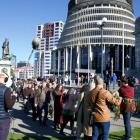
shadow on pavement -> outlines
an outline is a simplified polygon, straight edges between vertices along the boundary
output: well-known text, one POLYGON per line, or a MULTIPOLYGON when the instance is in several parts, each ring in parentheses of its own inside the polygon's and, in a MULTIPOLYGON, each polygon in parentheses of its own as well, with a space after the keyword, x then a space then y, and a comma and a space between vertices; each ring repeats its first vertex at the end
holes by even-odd
MULTIPOLYGON (((140 112, 136 112, 138 113, 134 113, 133 116, 133 117, 138 118, 140 118, 140 112)), ((140 122, 139 120, 138 122, 140 122)))
MULTIPOLYGON (((60 137, 61 136, 57 130, 56 132, 53 128, 53 122, 50 120, 48 121, 47 126, 44 126, 40 125, 38 119, 37 121, 33 121, 31 115, 31 113, 27 114, 24 112, 23 108, 21 108, 22 105, 18 103, 19 108, 15 107, 12 112, 12 116, 14 119, 12 123, 13 123, 12 127, 11 128, 15 133, 19 133, 25 135, 25 138, 22 140, 28 140, 28 137, 27 136, 31 137, 34 136, 41 136, 43 139, 43 137, 47 140, 51 139, 49 138, 46 139, 45 137, 50 136, 56 137, 60 137)), ((12 140, 11 138, 10 140, 12 140)))

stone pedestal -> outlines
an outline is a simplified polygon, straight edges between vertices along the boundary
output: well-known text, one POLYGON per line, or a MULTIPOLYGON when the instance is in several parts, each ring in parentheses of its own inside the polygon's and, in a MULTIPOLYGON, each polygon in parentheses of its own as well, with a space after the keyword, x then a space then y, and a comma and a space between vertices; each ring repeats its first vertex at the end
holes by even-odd
POLYGON ((0 72, 4 71, 3 70, 8 74, 9 78, 11 75, 10 70, 11 72, 11 61, 9 60, 4 59, 0 59, 0 72))
POLYGON ((8 76, 8 80, 5 85, 8 87, 10 87, 12 85, 11 74, 11 61, 8 59, 0 59, 0 72, 4 71, 8 76))

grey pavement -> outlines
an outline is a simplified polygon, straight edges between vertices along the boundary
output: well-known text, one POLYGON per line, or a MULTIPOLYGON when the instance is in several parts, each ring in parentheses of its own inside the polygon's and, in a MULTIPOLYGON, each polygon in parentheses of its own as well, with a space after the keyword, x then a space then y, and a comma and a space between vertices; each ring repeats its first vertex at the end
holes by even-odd
MULTIPOLYGON (((51 136, 55 136, 57 137, 62 136, 59 133, 59 131, 55 131, 53 128, 53 122, 50 117, 47 124, 47 126, 44 126, 40 125, 38 119, 37 121, 33 121, 31 116, 31 112, 28 113, 24 112, 23 106, 23 102, 19 102, 21 103, 16 103, 14 106, 12 113, 13 118, 11 122, 11 126, 10 131, 12 133, 18 133, 22 134, 26 136, 33 136, 35 135, 47 137, 51 136)), ((70 130, 68 129, 67 128, 64 132, 68 135, 70 134, 70 130)))
MULTIPOLYGON (((59 131, 55 131, 53 128, 53 123, 51 119, 51 117, 49 121, 47 126, 42 126, 40 125, 38 119, 37 121, 33 121, 31 117, 31 112, 27 115, 24 111, 22 102, 18 103, 17 102, 14 106, 13 112, 12 114, 14 118, 11 124, 11 128, 10 130, 11 132, 20 133, 26 136, 30 136, 35 135, 47 137, 51 136, 55 136, 58 137, 62 135, 59 135, 59 131)), ((114 114, 112 113, 111 121, 111 125, 110 132, 121 131, 119 130, 124 130, 124 128, 122 116, 121 117, 119 120, 115 121, 114 120, 114 114)), ((132 117, 131 124, 132 124, 132 128, 140 128, 140 114, 135 117, 132 117)), ((70 131, 68 126, 64 131, 67 134, 65 135, 70 135, 70 131)))

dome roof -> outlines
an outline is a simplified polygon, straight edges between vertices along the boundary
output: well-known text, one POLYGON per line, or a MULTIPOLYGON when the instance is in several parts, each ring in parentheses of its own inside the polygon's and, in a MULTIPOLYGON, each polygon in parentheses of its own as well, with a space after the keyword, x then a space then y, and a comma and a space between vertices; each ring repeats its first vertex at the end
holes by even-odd
POLYGON ((76 5, 78 8, 82 8, 84 6, 96 4, 116 4, 121 6, 125 6, 126 8, 131 7, 132 10, 133 8, 133 0, 70 0, 69 3, 69 9, 70 11, 72 7, 73 9, 76 5))
MULTIPOLYGON (((108 2, 113 0, 70 0, 70 2, 73 2, 78 4, 86 2, 90 2, 90 1, 94 2, 99 1, 101 3, 105 1, 109 1, 108 2)), ((132 4, 132 1, 134 0, 114 0, 112 1, 117 1, 127 3, 132 4)))

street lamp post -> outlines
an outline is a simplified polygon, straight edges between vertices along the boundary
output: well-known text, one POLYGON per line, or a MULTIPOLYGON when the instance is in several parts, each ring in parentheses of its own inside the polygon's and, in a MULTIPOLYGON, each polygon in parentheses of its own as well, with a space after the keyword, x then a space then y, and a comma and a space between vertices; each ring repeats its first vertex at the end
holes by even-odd
POLYGON ((36 37, 35 37, 32 42, 32 50, 28 58, 28 60, 26 66, 26 80, 28 77, 28 73, 27 69, 29 64, 29 62, 34 51, 35 49, 36 51, 39 47, 40 43, 40 39, 36 37))
POLYGON ((78 87, 79 85, 79 78, 80 74, 79 76, 80 72, 79 73, 80 66, 80 61, 79 63, 80 59, 80 51, 79 53, 80 49, 80 42, 78 40, 77 51, 77 62, 78 74, 78 87))
POLYGON ((104 64, 104 60, 105 50, 105 46, 103 46, 103 28, 106 22, 107 22, 107 18, 105 17, 103 17, 102 20, 98 21, 97 24, 100 29, 101 33, 101 52, 102 50, 101 55, 102 53, 101 58, 101 76, 103 79, 103 74, 104 64))

